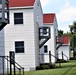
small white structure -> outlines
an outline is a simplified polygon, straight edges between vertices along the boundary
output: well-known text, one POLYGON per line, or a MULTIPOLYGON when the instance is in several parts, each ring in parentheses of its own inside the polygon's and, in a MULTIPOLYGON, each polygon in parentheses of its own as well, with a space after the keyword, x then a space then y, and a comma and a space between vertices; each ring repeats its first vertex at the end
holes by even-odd
POLYGON ((39 34, 38 29, 39 31, 39 26, 42 26, 43 24, 43 14, 40 2, 40 0, 16 0, 12 1, 14 0, 9 0, 10 6, 10 22, 4 29, 5 36, 4 34, 5 40, 5 56, 9 55, 9 51, 15 51, 15 58, 16 62, 17 62, 22 66, 26 69, 24 70, 35 70, 38 65, 39 67, 40 61, 39 57, 40 57, 39 53, 40 55, 39 50, 40 52, 39 47, 39 34))
MULTIPOLYGON (((56 36, 58 36, 58 28, 57 30, 58 26, 57 21, 55 13, 47 13, 49 14, 44 14, 43 16, 43 20, 44 26, 46 26, 50 27, 50 31, 51 35, 50 34, 51 37, 45 44, 43 47, 44 47, 43 51, 42 49, 40 53, 41 55, 40 54, 41 59, 41 61, 40 59, 41 63, 49 63, 50 62, 49 59, 49 51, 51 51, 51 54, 55 56, 56 56, 56 36)), ((55 63, 56 59, 55 57, 51 56, 51 62, 54 63, 55 63)))
POLYGON ((63 36, 64 40, 64 44, 63 42, 62 46, 59 47, 58 52, 58 58, 60 59, 64 59, 65 60, 70 59, 70 37, 68 36, 63 36))

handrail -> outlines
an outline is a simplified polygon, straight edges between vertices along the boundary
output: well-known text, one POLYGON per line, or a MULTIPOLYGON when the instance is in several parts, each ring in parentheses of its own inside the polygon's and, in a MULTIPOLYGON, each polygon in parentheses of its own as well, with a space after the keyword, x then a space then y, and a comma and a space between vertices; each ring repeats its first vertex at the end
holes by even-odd
MULTIPOLYGON (((25 69, 23 67, 16 62, 14 63, 16 64, 23 69, 25 69)), ((15 60, 13 59, 12 59, 13 61, 15 60)), ((8 57, 10 58, 9 55, 8 57)))
MULTIPOLYGON (((6 59, 10 62, 11 61, 6 58, 7 57, 9 56, 5 56, 5 59, 6 59)), ((16 65, 15 67, 18 69, 19 69, 16 65)))
POLYGON ((63 50, 61 54, 60 52, 58 55, 62 55, 62 59, 64 59, 65 60, 63 56, 65 56, 67 59, 68 61, 68 56, 63 53, 63 50))
MULTIPOLYGON (((22 68, 23 74, 24 75, 24 68, 16 62, 15 61, 15 65, 16 63, 15 68, 17 68, 20 72, 22 68), (19 67, 20 67, 20 68, 19 69, 19 67)), ((10 57, 8 56, 0 56, 0 57, 5 58, 9 63, 10 61, 10 57), (8 58, 9 58, 9 59, 8 60, 8 58)), ((12 60, 14 60, 13 58, 12 60)))
MULTIPOLYGON (((59 58, 50 53, 51 54, 39 54, 42 55, 50 55, 57 59, 59 62, 59 67, 61 67, 61 63, 59 58)), ((50 58, 49 57, 49 59, 50 59, 50 58)))
POLYGON ((68 56, 66 56, 63 52, 63 54, 67 59, 68 61, 68 56))
MULTIPOLYGON (((56 59, 60 59, 59 58, 51 54, 51 56, 55 57, 56 59)), ((42 55, 50 55, 48 54, 39 54, 42 55)))
MULTIPOLYGON (((24 75, 24 68, 16 62, 14 61, 15 60, 11 58, 12 59, 15 63, 15 67, 19 66, 21 68, 18 68, 18 69, 20 72, 22 68, 23 72, 23 75, 24 75)), ((10 57, 8 55, 9 59, 10 57)))

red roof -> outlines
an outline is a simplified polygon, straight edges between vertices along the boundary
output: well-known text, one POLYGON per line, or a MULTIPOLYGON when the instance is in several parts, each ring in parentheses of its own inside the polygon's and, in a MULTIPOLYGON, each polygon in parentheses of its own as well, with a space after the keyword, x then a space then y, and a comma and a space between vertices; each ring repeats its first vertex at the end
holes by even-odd
POLYGON ((64 44, 69 44, 70 38, 69 36, 64 36, 64 44))
POLYGON ((44 14, 43 17, 43 23, 53 23, 54 21, 55 13, 51 13, 53 14, 44 14))
POLYGON ((36 0, 9 0, 9 6, 12 7, 16 7, 29 6, 33 6, 35 1, 36 0))

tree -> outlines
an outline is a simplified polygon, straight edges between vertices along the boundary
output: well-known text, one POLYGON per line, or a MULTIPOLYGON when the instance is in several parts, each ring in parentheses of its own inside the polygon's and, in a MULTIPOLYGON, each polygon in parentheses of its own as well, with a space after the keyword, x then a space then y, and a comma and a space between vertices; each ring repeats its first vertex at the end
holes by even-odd
POLYGON ((58 36, 62 36, 63 34, 63 30, 58 30, 58 36))
MULTIPOLYGON (((71 40, 70 38, 71 42, 70 40, 70 46, 72 50, 74 50, 75 50, 76 46, 76 21, 74 21, 72 25, 69 25, 70 30, 71 34, 71 38, 70 36, 71 40)), ((74 52, 76 51, 74 51, 72 51, 74 52)), ((74 55, 74 57, 75 57, 75 56, 74 55)))
POLYGON ((69 25, 70 31, 73 36, 73 33, 74 25, 69 25))
POLYGON ((75 33, 76 33, 76 21, 74 21, 72 25, 69 25, 70 31, 72 35, 75 33))

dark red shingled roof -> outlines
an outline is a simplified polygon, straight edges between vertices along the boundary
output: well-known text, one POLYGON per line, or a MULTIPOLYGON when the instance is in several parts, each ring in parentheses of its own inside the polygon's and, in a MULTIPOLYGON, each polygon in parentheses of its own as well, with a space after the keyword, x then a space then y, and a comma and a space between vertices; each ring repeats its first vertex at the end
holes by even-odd
POLYGON ((12 7, 16 7, 29 6, 33 6, 35 1, 36 0, 9 0, 9 6, 12 7))
POLYGON ((53 23, 54 22, 55 14, 53 13, 51 14, 44 14, 43 17, 43 23, 53 23))

